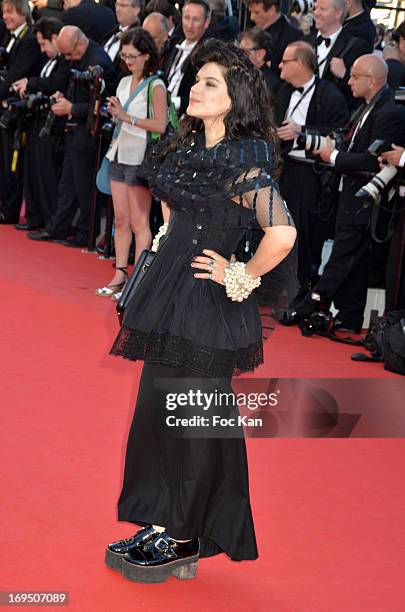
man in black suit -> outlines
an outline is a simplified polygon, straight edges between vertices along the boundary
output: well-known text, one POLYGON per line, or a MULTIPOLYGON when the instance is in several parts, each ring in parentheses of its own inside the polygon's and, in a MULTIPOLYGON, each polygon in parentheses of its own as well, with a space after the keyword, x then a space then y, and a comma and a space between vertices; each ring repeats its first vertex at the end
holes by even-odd
POLYGON ((380 139, 389 142, 403 142, 404 134, 403 125, 391 91, 386 84, 388 71, 385 61, 381 58, 370 54, 358 58, 353 65, 349 82, 355 97, 364 99, 364 105, 356 113, 352 134, 338 150, 329 138, 326 145, 317 152, 324 162, 331 163, 342 175, 340 186, 335 238, 331 256, 324 269, 322 277, 306 300, 304 306, 297 310, 297 318, 323 307, 327 308, 332 300, 339 312, 335 320, 335 329, 358 333, 362 326, 364 309, 366 304, 368 283, 367 277, 369 252, 372 241, 370 223, 373 206, 366 200, 359 199, 354 196, 365 183, 365 178, 361 176, 351 175, 351 171, 368 171, 376 174, 380 170, 377 158, 368 152, 368 148, 375 140, 380 139))
POLYGON ((309 151, 297 149, 296 138, 304 131, 325 135, 345 125, 349 118, 348 108, 344 98, 334 84, 315 77, 316 61, 315 52, 307 42, 297 41, 287 46, 281 64, 281 77, 285 82, 281 87, 276 98, 276 120, 279 127, 277 133, 282 142, 282 150, 285 162, 280 183, 280 190, 293 216, 298 235, 298 273, 301 289, 292 306, 303 298, 309 292, 311 277, 315 276, 321 260, 321 254, 324 241, 333 234, 333 210, 334 198, 329 186, 334 184, 333 177, 327 175, 312 165, 305 165, 301 160, 306 157, 313 157, 309 151), (328 185, 324 184, 328 177, 328 185))
POLYGON ((345 97, 351 109, 357 104, 352 96, 348 83, 351 66, 358 57, 369 52, 369 45, 365 40, 354 37, 343 28, 343 24, 348 13, 348 5, 347 0, 317 0, 316 7, 314 13, 317 31, 307 36, 306 40, 315 48, 318 62, 318 71, 321 78, 335 83, 345 97))
MULTIPOLYGON (((67 246, 83 247, 87 244, 89 233, 89 217, 92 192, 94 185, 94 176, 97 148, 97 140, 90 135, 87 123, 92 99, 91 88, 87 82, 77 82, 71 77, 65 97, 59 92, 57 96, 57 102, 51 107, 56 116, 68 118, 65 150, 62 173, 59 185, 57 207, 55 212, 47 222, 44 230, 38 233, 29 232, 28 237, 35 240, 45 240, 62 239, 67 246), (69 230, 78 208, 80 212, 76 228, 76 237, 68 239, 69 230)), ((101 66, 104 71, 103 76, 106 86, 107 92, 111 91, 111 85, 116 77, 111 60, 102 47, 89 39, 75 26, 64 26, 58 35, 57 44, 66 60, 73 62, 73 68, 80 71, 89 70, 90 67, 101 66)))
POLYGON ((97 3, 92 0, 63 0, 63 4, 65 11, 60 17, 64 24, 78 27, 88 38, 97 42, 101 43, 112 29, 116 26, 116 20, 113 11, 106 6, 97 3))
MULTIPOLYGON (((27 0, 3 0, 2 12, 5 25, 8 31, 0 42, 0 46, 4 48, 6 54, 0 75, 0 102, 11 96, 10 89, 12 83, 21 77, 35 75, 39 73, 43 62, 41 52, 31 28, 31 14, 27 0)), ((16 127, 13 123, 8 130, 0 129, 1 154, 0 159, 0 224, 18 223, 22 199, 22 144, 20 149, 15 167, 13 167, 13 159, 16 160, 14 143, 16 127)), ((18 139, 22 141, 22 135, 18 139)))
POLYGON ((121 34, 129 29, 140 25, 140 17, 143 5, 143 0, 117 0, 116 5, 116 15, 118 23, 104 38, 101 43, 113 63, 116 73, 116 77, 115 90, 121 78, 130 74, 125 63, 121 59, 119 54, 120 48, 120 40, 121 34))
POLYGON ((352 36, 360 38, 366 41, 369 45, 368 53, 372 53, 374 46, 376 34, 376 28, 370 16, 369 11, 364 8, 363 4, 363 0, 348 0, 348 5, 349 9, 348 16, 343 25, 343 29, 352 36))
POLYGON ((271 64, 271 70, 276 77, 280 79, 280 72, 279 65, 283 56, 284 51, 288 44, 302 38, 302 32, 290 23, 285 15, 280 12, 281 6, 281 0, 247 0, 248 8, 250 12, 250 17, 257 27, 266 31, 272 37, 271 64))
MULTIPOLYGON (((64 120, 53 120, 52 129, 47 133, 41 133, 46 124, 49 112, 49 107, 36 109, 27 126, 27 138, 24 162, 24 173, 23 178, 26 209, 26 223, 17 224, 15 229, 26 230, 42 228, 56 209, 58 186, 63 160, 64 120)), ((56 43, 58 34, 63 26, 62 22, 55 18, 43 17, 34 24, 33 30, 42 52, 46 54, 48 60, 38 77, 23 78, 13 83, 13 89, 21 95, 41 92, 46 96, 52 96, 56 91, 65 92, 68 83, 70 65, 59 51, 56 43)))
POLYGON ((180 116, 185 112, 189 102, 189 96, 190 90, 195 81, 196 72, 194 67, 191 62, 191 54, 194 49, 202 39, 210 23, 211 10, 209 4, 204 0, 186 0, 182 12, 182 26, 185 37, 183 41, 174 47, 168 55, 165 67, 165 73, 168 84, 168 90, 171 95, 174 104, 177 111, 180 116))

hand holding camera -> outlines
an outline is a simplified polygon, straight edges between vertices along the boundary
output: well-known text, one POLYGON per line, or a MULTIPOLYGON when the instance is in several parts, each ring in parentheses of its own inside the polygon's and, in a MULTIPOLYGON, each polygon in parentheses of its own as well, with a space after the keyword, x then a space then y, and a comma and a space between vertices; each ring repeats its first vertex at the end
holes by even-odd
POLYGON ((402 156, 405 151, 405 148, 394 144, 392 144, 392 149, 388 151, 382 152, 378 159, 381 169, 383 169, 386 165, 399 166, 400 162, 402 156))
POLYGON ((55 99, 55 103, 52 106, 52 111, 55 115, 60 116, 70 116, 72 113, 72 109, 73 103, 67 100, 61 92, 57 91, 52 97, 55 99))
POLYGON ((27 78, 21 78, 13 83, 11 87, 12 90, 16 93, 22 98, 26 93, 26 91, 28 80, 27 78))
POLYGON ((323 140, 322 138, 321 146, 313 151, 315 155, 319 155, 322 160, 326 163, 329 163, 332 152, 335 150, 335 142, 330 136, 326 136, 323 140))
POLYGON ((282 125, 277 130, 277 134, 280 139, 284 141, 294 140, 301 132, 301 127, 291 119, 286 119, 288 120, 283 121, 282 125))
POLYGON ((124 111, 120 101, 117 97, 113 96, 107 98, 108 106, 108 111, 110 115, 118 120, 125 121, 128 116, 126 112, 124 111))

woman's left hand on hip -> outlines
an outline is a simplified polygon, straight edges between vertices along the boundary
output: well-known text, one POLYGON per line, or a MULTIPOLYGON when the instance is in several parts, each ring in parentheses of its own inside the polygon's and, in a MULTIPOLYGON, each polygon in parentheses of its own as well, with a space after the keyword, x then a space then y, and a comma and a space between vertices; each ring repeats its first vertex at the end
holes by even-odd
POLYGON ((194 274, 194 278, 208 279, 216 282, 219 284, 224 285, 224 270, 229 267, 229 260, 228 260, 212 250, 204 249, 202 255, 194 257, 191 267, 196 268, 202 271, 194 274))

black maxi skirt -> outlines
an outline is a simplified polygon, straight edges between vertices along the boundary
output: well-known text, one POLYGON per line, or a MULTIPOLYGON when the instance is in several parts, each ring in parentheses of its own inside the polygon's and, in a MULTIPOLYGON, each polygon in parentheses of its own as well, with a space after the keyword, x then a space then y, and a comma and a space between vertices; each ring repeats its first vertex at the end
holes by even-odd
MULTIPOLYGON (((198 379, 198 387, 204 391, 212 391, 213 386, 223 392, 232 393, 229 379, 209 379, 196 374, 189 369, 166 366, 159 363, 144 363, 135 411, 128 438, 123 485, 118 504, 118 519, 140 525, 153 524, 164 526, 170 537, 181 540, 200 538, 200 557, 207 557, 225 552, 232 560, 255 560, 258 556, 249 496, 248 475, 245 442, 242 428, 239 436, 235 438, 235 428, 222 428, 218 434, 208 427, 204 431, 200 428, 179 427, 172 432, 165 422, 168 415, 185 417, 190 406, 169 412, 166 405, 167 389, 161 379, 170 379, 170 392, 175 386, 182 392, 189 384, 188 379, 198 379)), ((229 417, 238 414, 237 407, 216 408, 210 412, 229 417)), ((202 409, 193 409, 193 414, 203 414, 202 409)))

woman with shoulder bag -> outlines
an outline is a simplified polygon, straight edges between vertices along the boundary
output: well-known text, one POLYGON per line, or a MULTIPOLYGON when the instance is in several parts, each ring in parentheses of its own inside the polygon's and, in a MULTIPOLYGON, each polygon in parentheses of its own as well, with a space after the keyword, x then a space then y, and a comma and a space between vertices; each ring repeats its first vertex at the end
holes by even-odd
POLYGON ((106 157, 110 161, 109 174, 115 217, 115 232, 114 237, 116 257, 115 275, 107 285, 96 290, 96 295, 117 300, 128 277, 127 267, 129 252, 133 233, 135 237, 135 262, 144 248, 149 248, 152 240, 149 219, 151 203, 151 194, 147 182, 138 175, 138 169, 146 153, 148 132, 165 133, 167 121, 167 96, 164 81, 154 76, 158 66, 159 56, 153 39, 144 29, 138 27, 126 31, 121 38, 121 57, 132 74, 121 79, 115 97, 108 98, 108 110, 117 123, 112 143, 106 157), (152 112, 148 114, 148 89, 152 87, 152 112))

